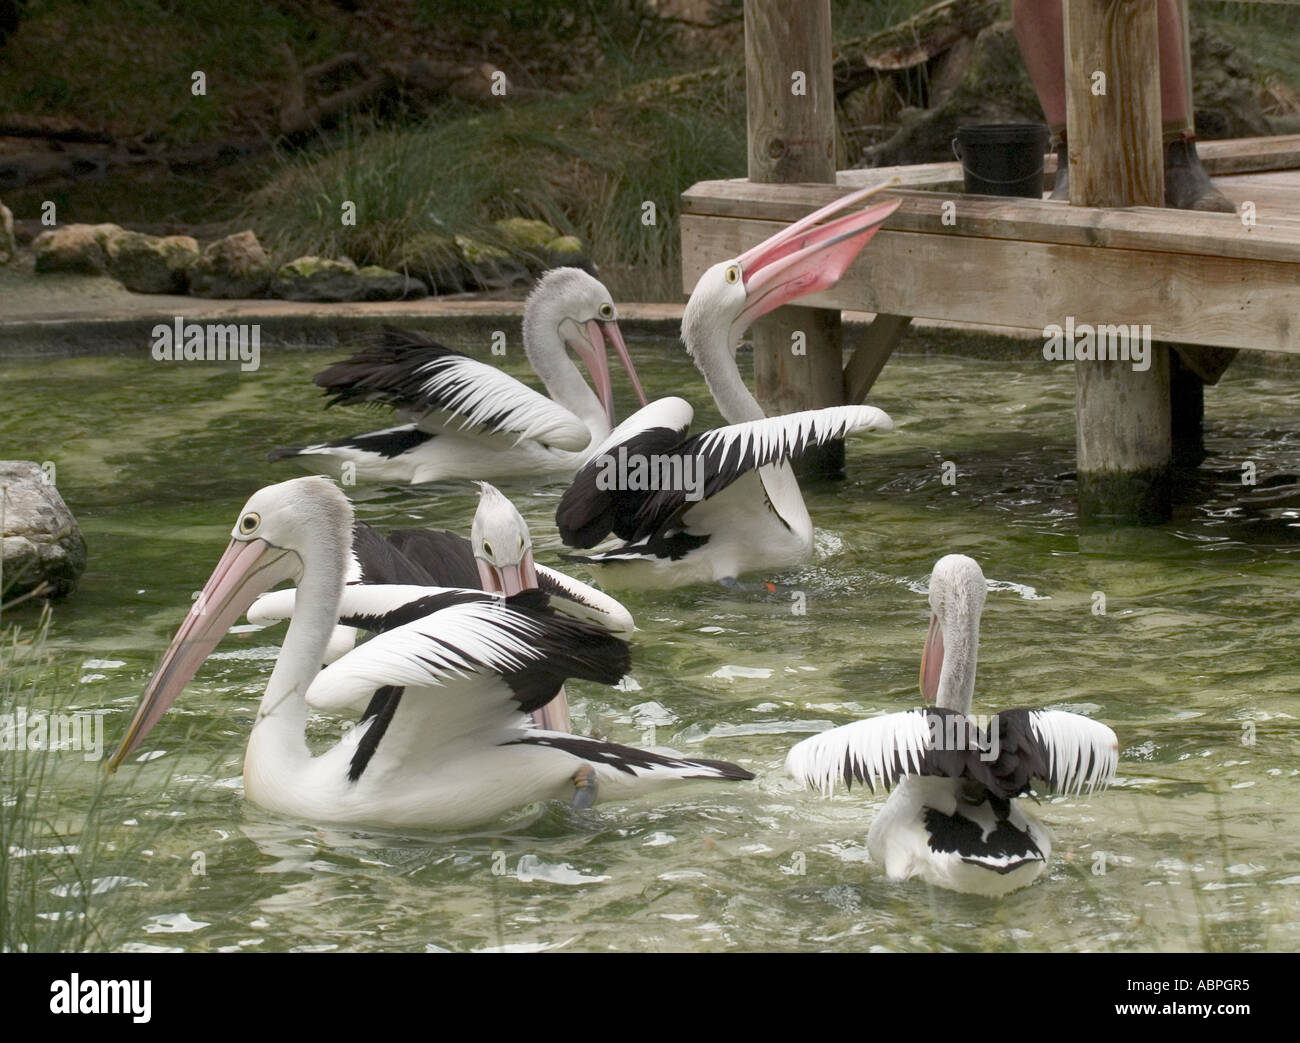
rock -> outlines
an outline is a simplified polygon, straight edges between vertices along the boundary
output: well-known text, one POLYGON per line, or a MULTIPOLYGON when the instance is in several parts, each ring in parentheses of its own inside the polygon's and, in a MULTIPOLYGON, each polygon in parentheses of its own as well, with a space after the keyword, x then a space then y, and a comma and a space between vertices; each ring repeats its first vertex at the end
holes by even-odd
POLYGON ((16 242, 14 236, 13 218, 12 213, 4 204, 0 202, 0 266, 9 263, 16 254, 16 242))
POLYGON ((71 593, 87 563, 87 548, 77 522, 39 464, 31 461, 0 461, 0 518, 3 524, 0 533, 0 557, 3 563, 3 574, 0 580, 0 601, 31 591, 46 582, 50 585, 48 596, 61 597, 71 593))
POLYGON ((201 297, 226 299, 264 296, 274 273, 270 259, 252 231, 244 231, 213 242, 207 246, 189 271, 190 294, 201 297))
POLYGON ((324 302, 358 300, 364 290, 355 263, 348 259, 337 260, 304 255, 280 267, 271 284, 271 295, 288 300, 324 302))
POLYGON ((513 256, 508 249, 470 237, 457 235, 455 241, 470 269, 470 280, 476 286, 487 289, 508 288, 529 282, 528 268, 513 256))
POLYGON ((33 240, 36 273, 104 274, 107 269, 106 243, 124 231, 116 224, 71 224, 44 231, 33 240))
POLYGON ((188 286, 188 272, 199 259, 198 242, 190 236, 176 236, 158 237, 135 232, 125 231, 109 240, 105 251, 108 272, 131 291, 141 293, 184 293, 188 286))
POLYGON ((454 238, 436 233, 420 233, 403 242, 399 252, 400 262, 409 275, 416 277, 434 293, 460 293, 469 286, 469 271, 454 238))
POLYGON ((398 272, 372 265, 360 268, 357 273, 361 286, 361 294, 357 299, 367 301, 376 301, 410 299, 420 299, 426 296, 428 291, 423 282, 398 272))
POLYGON ((595 275, 597 268, 587 255, 580 239, 575 236, 560 236, 547 243, 544 250, 544 255, 550 267, 576 267, 595 275))
POLYGON ((560 237, 560 233, 546 222, 527 218, 510 218, 497 221, 493 224, 506 244, 521 251, 536 254, 540 254, 550 242, 560 237))
POLYGON ((1256 76, 1253 63, 1235 50, 1231 43, 1208 28, 1194 25, 1191 37, 1191 52, 1193 75, 1194 121, 1198 138, 1219 139, 1271 135, 1273 131, 1256 94, 1256 76))
POLYGON ((959 125, 970 123, 1010 123, 1043 122, 1042 112, 1019 50, 1011 24, 1007 21, 988 26, 980 32, 971 49, 964 73, 953 87, 930 109, 906 108, 900 114, 901 127, 884 143, 864 150, 854 161, 864 166, 883 166, 953 160, 952 143, 959 125))

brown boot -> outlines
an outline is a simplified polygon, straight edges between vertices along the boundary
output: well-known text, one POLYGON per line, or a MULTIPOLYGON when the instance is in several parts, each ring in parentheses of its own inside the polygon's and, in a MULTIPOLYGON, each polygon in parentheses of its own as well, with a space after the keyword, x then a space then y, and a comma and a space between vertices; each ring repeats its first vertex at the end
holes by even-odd
POLYGON ((1213 212, 1236 213, 1236 205, 1216 188, 1199 160, 1193 135, 1185 135, 1166 144, 1164 150, 1165 178, 1165 207, 1170 208, 1213 212))

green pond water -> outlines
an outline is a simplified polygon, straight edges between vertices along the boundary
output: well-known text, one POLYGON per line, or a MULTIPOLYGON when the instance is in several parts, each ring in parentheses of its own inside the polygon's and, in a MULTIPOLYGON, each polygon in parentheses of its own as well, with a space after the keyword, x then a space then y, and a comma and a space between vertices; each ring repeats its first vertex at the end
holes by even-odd
MULTIPOLYGON (((7 858, 93 857, 95 948, 189 950, 1293 950, 1300 946, 1300 671, 1293 611, 1300 588, 1300 499, 1278 494, 1300 469, 1300 393, 1292 381, 1232 370, 1207 394, 1210 456, 1173 522, 1158 528, 1081 536, 1073 517, 1073 374, 1028 355, 1022 362, 902 356, 888 366, 871 400, 895 417, 897 431, 850 442, 846 481, 805 485, 817 533, 817 560, 777 578, 807 599, 803 615, 789 591, 757 596, 708 587, 625 594, 638 623, 631 683, 620 689, 572 684, 575 730, 740 762, 758 775, 753 784, 698 784, 583 814, 558 805, 533 806, 471 833, 398 836, 285 820, 243 802, 240 779, 243 746, 283 630, 232 634, 144 744, 145 755, 104 784, 103 767, 69 751, 54 756, 34 837, 7 858), (992 584, 983 624, 976 711, 1022 706, 1071 709, 1112 725, 1122 746, 1117 785, 1094 797, 1045 798, 1035 811, 1056 835, 1051 870, 1035 885, 998 902, 888 881, 866 855, 866 829, 885 796, 857 790, 826 800, 783 777, 783 756, 795 741, 826 726, 918 705, 917 669, 928 617, 924 588, 934 560, 956 550, 976 557, 992 584), (84 811, 102 784, 92 853, 84 811), (1255 464, 1258 486, 1242 486, 1242 461, 1255 464), (944 461, 955 464, 956 485, 943 484, 944 461)), ((382 415, 324 409, 309 376, 342 352, 263 350, 261 371, 151 361, 140 356, 0 362, 0 457, 50 461, 90 545, 90 565, 75 596, 54 605, 49 666, 32 704, 102 711, 111 753, 151 671, 222 551, 239 507, 254 489, 297 473, 264 461, 267 448, 383 426, 382 415)), ((353 490, 360 518, 379 526, 468 528, 476 494, 465 486, 353 490)), ((633 348, 651 394, 682 393, 713 421, 703 384, 675 344, 640 341, 633 348)), ((553 513, 563 485, 502 481, 532 526, 540 561, 558 563, 553 513)), ((67 914, 66 889, 52 876, 34 890, 41 923, 67 914)), ((340 720, 320 715, 311 726, 320 745, 339 733, 340 720)), ((37 610, 25 605, 6 617, 30 627, 37 610)))

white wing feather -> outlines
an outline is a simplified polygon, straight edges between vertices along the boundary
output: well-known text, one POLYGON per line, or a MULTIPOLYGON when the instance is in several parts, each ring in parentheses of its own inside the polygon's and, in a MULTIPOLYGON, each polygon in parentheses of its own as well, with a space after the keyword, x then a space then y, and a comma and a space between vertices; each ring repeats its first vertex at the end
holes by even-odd
POLYGON ((1048 783, 1055 790, 1064 794, 1090 792, 1105 788, 1114 778, 1118 763, 1118 740, 1113 730, 1104 724, 1078 714, 1061 711, 1038 710, 1029 712, 1030 724, 1036 738, 1047 754, 1049 769, 1048 783))
POLYGON ((476 430, 489 435, 505 433, 516 436, 516 443, 532 439, 554 448, 576 452, 588 448, 592 435, 585 424, 570 411, 500 370, 470 358, 453 357, 438 359, 424 364, 415 372, 428 374, 419 391, 437 403, 425 412, 411 406, 403 410, 421 429, 432 432, 476 430))
POLYGON ((914 710, 866 719, 831 729, 801 741, 790 750, 785 763, 786 772, 807 787, 814 787, 829 796, 844 777, 846 761, 873 785, 892 786, 897 779, 920 771, 922 754, 931 737, 924 710, 914 710))

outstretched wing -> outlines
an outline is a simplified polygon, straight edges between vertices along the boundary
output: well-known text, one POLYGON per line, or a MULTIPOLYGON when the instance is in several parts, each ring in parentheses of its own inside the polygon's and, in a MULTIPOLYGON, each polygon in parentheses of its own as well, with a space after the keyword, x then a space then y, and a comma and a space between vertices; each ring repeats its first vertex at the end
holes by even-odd
MULTIPOLYGON (((593 453, 563 497, 556 515, 563 540, 572 547, 590 548, 611 532, 627 542, 645 540, 674 526, 694 505, 717 495, 733 483, 764 466, 796 459, 809 447, 860 432, 891 429, 893 421, 882 411, 872 406, 839 406, 790 414, 721 427, 673 444, 670 436, 685 434, 685 423, 675 428, 666 423, 650 426, 650 417, 626 438, 616 441, 614 434, 593 453), (639 456, 657 477, 652 490, 632 491, 616 487, 639 456)), ((628 424, 661 404, 654 403, 628 420, 628 424)))
POLYGON ((467 433, 490 439, 500 437, 506 446, 531 438, 553 448, 576 452, 587 448, 591 439, 587 426, 574 414, 500 370, 438 344, 416 333, 385 327, 383 342, 366 348, 318 373, 313 380, 329 394, 329 405, 377 402, 394 408, 415 421, 421 430, 435 434, 450 432, 467 433))
POLYGON ((888 788, 904 776, 917 775, 971 778, 999 797, 1010 798, 1028 791, 1032 778, 1042 779, 1054 792, 1075 793, 1103 788, 1113 779, 1118 761, 1118 740, 1110 727, 1080 715, 1059 711, 1016 709, 997 713, 984 728, 976 718, 938 707, 885 715, 848 724, 805 739, 792 748, 786 759, 786 773, 828 795, 841 779, 849 789, 856 780, 874 790, 876 783, 888 788))

